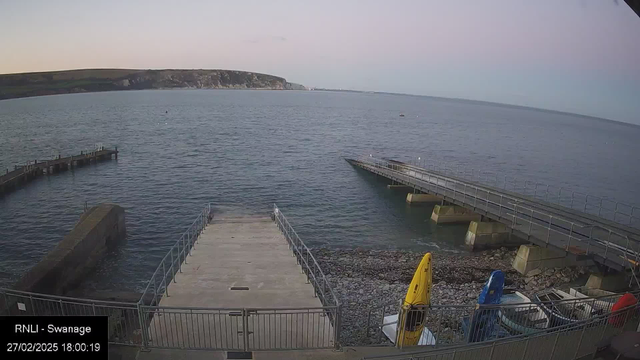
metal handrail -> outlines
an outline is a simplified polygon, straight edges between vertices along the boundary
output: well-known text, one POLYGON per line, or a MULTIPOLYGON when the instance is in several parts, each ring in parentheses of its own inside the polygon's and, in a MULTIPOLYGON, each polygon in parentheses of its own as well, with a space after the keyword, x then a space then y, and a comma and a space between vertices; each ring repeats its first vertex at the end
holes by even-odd
POLYGON ((15 290, 12 289, 0 288, 0 293, 9 294, 13 295, 14 294, 20 295, 22 296, 49 300, 54 301, 60 301, 58 300, 78 302, 78 304, 85 303, 99 303, 117 305, 130 305, 135 306, 135 303, 121 302, 117 301, 105 300, 99 300, 78 298, 63 296, 53 295, 38 293, 15 290))
POLYGON ((168 288, 168 284, 173 280, 175 283, 175 274, 182 272, 181 266, 183 262, 187 264, 187 257, 195 246, 199 235, 204 229, 209 221, 209 216, 211 212, 211 205, 207 204, 201 211, 191 225, 173 245, 160 262, 147 284, 138 304, 145 305, 145 298, 153 294, 153 299, 150 304, 156 306, 165 294, 169 297, 168 288), (176 254, 174 255, 174 249, 176 254))
POLYGON ((273 206, 273 213, 275 221, 285 236, 287 241, 297 255, 298 260, 309 280, 312 280, 314 289, 317 294, 319 289, 322 290, 321 295, 321 299, 324 306, 339 306, 340 303, 325 275, 319 265, 312 253, 306 245, 300 238, 295 230, 284 215, 279 209, 275 203, 273 206), (325 291, 331 296, 328 300, 325 291))
MULTIPOLYGON (((475 208, 484 208, 489 213, 491 206, 498 208, 498 217, 513 219, 513 226, 517 225, 515 220, 519 205, 524 199, 497 192, 491 189, 430 172, 424 169, 398 162, 380 159, 369 156, 357 160, 362 164, 397 174, 398 178, 406 178, 416 182, 421 182, 435 194, 443 196, 451 196, 455 199, 469 204, 475 208), (499 198, 500 202, 492 201, 490 197, 499 198), (511 203, 517 203, 513 207, 505 206, 511 203), (478 197, 478 191, 485 196, 478 197), (508 214, 512 211, 516 214, 508 214)), ((601 256, 606 260, 610 260, 609 250, 621 253, 620 258, 630 254, 637 256, 637 252, 629 250, 629 245, 632 240, 634 244, 639 244, 640 240, 632 239, 628 236, 602 226, 594 226, 608 232, 608 237, 606 241, 592 237, 594 231, 590 231, 588 236, 574 231, 576 224, 581 227, 576 220, 569 219, 561 215, 553 214, 539 210, 529 209, 531 213, 530 219, 518 218, 529 223, 529 231, 522 231, 531 237, 533 225, 540 228, 542 225, 533 221, 534 213, 549 219, 543 222, 547 235, 547 242, 552 231, 568 238, 567 250, 573 240, 580 242, 588 241, 587 254, 594 243, 597 248, 604 249, 604 256, 596 252, 595 254, 601 256), (566 233, 555 228, 559 225, 553 223, 554 219, 571 226, 566 233), (626 247, 611 241, 615 239, 611 236, 616 235, 619 241, 628 243, 626 247), (581 239, 575 235, 582 235, 587 239, 581 239)))
MULTIPOLYGON (((563 190, 566 192, 571 192, 571 202, 569 208, 586 212, 588 206, 598 210, 597 216, 604 216, 603 211, 613 213, 613 217, 611 220, 620 224, 633 226, 637 229, 640 224, 640 214, 637 214, 640 210, 639 206, 626 203, 608 198, 571 190, 565 188, 560 186, 553 186, 558 189, 557 195, 549 193, 550 185, 530 180, 520 180, 516 177, 504 175, 504 181, 498 181, 499 175, 488 171, 477 171, 472 168, 466 168, 474 179, 480 181, 486 181, 493 180, 495 185, 507 190, 507 179, 513 179, 513 186, 509 188, 517 191, 519 189, 516 185, 518 181, 524 184, 521 189, 526 192, 526 190, 534 190, 533 196, 537 198, 537 190, 540 186, 545 188, 543 199, 548 201, 559 200, 555 204, 567 206, 560 202, 563 190), (626 224, 617 220, 619 215, 628 220, 626 224), (574 201, 581 195, 584 199, 584 203, 574 201), (606 202, 615 205, 610 208, 605 206, 606 202), (532 189, 527 186, 529 183, 533 184, 532 189), (628 209, 628 213, 621 210, 625 208, 628 209), (482 174, 486 175, 483 180, 482 174), (595 200, 591 203, 589 199, 595 200)), ((438 164, 428 164, 425 158, 421 157, 412 157, 406 165, 427 168, 433 168, 433 171, 447 172, 454 173, 459 175, 460 173, 447 168, 443 168, 438 164)))

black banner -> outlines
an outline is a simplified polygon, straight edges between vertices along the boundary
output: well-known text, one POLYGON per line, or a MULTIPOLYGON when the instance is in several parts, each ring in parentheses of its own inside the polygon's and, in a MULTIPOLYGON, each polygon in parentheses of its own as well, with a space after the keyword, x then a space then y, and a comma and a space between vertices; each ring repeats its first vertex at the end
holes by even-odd
POLYGON ((2 348, 0 352, 0 359, 49 359, 59 354, 65 359, 77 359, 108 360, 108 316, 0 316, 0 336, 2 348))

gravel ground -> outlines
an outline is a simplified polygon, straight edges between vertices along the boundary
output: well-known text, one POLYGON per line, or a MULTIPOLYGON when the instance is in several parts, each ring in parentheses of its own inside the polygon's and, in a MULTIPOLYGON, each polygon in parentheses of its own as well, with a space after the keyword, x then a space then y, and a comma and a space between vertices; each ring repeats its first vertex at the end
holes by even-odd
MULTIPOLYGON (((373 324, 380 324, 383 306, 388 305, 386 315, 397 313, 398 302, 404 297, 415 270, 424 253, 397 250, 343 249, 329 249, 321 248, 313 250, 315 256, 341 302, 344 306, 342 319, 343 327, 341 342, 347 346, 365 345, 387 342, 386 338, 382 337, 373 329, 367 334, 367 321, 370 309, 374 309, 371 319, 373 324)), ((433 253, 433 276, 432 305, 474 305, 485 281, 493 270, 502 270, 506 276, 506 286, 515 288, 529 296, 540 290, 551 287, 565 288, 587 272, 585 268, 563 268, 549 269, 533 276, 524 277, 511 267, 517 250, 503 248, 478 252, 454 254, 450 253, 433 253)), ((461 336, 459 332, 459 321, 462 314, 458 312, 445 319, 443 315, 435 324, 427 327, 439 329, 441 341, 446 335, 452 340, 461 336)))

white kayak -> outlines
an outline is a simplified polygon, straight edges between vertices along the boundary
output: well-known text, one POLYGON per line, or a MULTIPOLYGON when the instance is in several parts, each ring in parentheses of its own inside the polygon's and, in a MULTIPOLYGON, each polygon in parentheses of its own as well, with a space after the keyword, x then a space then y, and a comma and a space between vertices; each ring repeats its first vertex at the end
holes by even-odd
MULTIPOLYGON (((395 344, 398 319, 398 314, 384 316, 382 330, 385 335, 391 342, 395 344)), ((436 345, 436 338, 430 331, 427 327, 424 327, 421 336, 419 340, 418 345, 436 345)))

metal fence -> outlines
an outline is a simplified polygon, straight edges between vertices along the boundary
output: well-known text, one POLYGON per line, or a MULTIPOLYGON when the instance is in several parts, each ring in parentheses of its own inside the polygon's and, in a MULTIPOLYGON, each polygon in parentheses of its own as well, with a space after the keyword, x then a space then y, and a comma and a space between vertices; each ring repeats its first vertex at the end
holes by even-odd
MULTIPOLYGON (((525 302, 509 304, 487 305, 460 305, 456 306, 446 305, 414 306, 409 309, 403 308, 402 301, 371 309, 368 315, 364 337, 377 339, 378 343, 384 343, 386 339, 382 329, 396 328, 393 332, 401 339, 404 334, 404 325, 418 318, 427 331, 423 334, 424 344, 438 347, 483 342, 532 334, 542 331, 555 331, 611 312, 612 306, 623 294, 613 294, 604 296, 588 298, 576 298, 552 301, 525 302)), ((640 289, 630 293, 636 297, 640 296, 640 289)), ((396 343, 396 347, 403 347, 402 343, 396 343)))
POLYGON ((556 360, 575 359, 592 354, 596 351, 597 344, 601 341, 626 331, 637 331, 638 325, 638 306, 634 305, 624 309, 600 315, 578 322, 549 329, 542 329, 534 333, 522 334, 503 339, 496 339, 476 344, 467 344, 447 347, 440 349, 431 348, 427 350, 413 351, 391 355, 366 357, 363 359, 414 360, 486 360, 509 359, 534 360, 543 359, 556 360))
POLYGON ((590 255, 600 262, 620 269, 640 264, 640 239, 599 223, 586 223, 576 218, 563 215, 561 211, 552 213, 540 205, 516 194, 508 193, 430 172, 424 169, 402 163, 365 156, 358 161, 374 173, 378 173, 393 180, 412 186, 421 191, 438 195, 450 202, 467 207, 478 213, 482 213, 506 224, 527 238, 535 240, 584 255, 590 255))
POLYGON ((564 187, 547 184, 530 180, 521 179, 485 170, 480 170, 465 166, 458 166, 454 167, 426 161, 425 157, 412 157, 407 159, 408 164, 445 175, 452 176, 474 181, 500 189, 511 191, 561 205, 576 210, 634 227, 640 228, 640 207, 638 206, 610 199, 572 190, 564 187))
POLYGON ((175 277, 176 273, 182 272, 182 262, 187 263, 187 258, 197 242, 198 237, 209 222, 211 211, 211 205, 207 204, 201 211, 191 225, 174 244, 163 258, 153 274, 144 290, 139 302, 142 305, 158 305, 163 296, 169 296, 168 285, 171 281, 175 281, 175 277))
POLYGON ((338 318, 339 307, 297 308, 231 308, 227 309, 164 307, 141 306, 143 316, 150 319, 146 346, 153 348, 166 348, 249 351, 262 350, 324 349, 337 347, 337 330, 330 319, 338 318))
POLYGON ((0 289, 0 315, 17 316, 25 315, 48 316, 58 315, 65 316, 107 316, 109 327, 109 343, 123 345, 133 345, 138 346, 142 345, 142 333, 140 325, 138 308, 136 304, 119 302, 91 300, 41 294, 5 289, 0 289))

